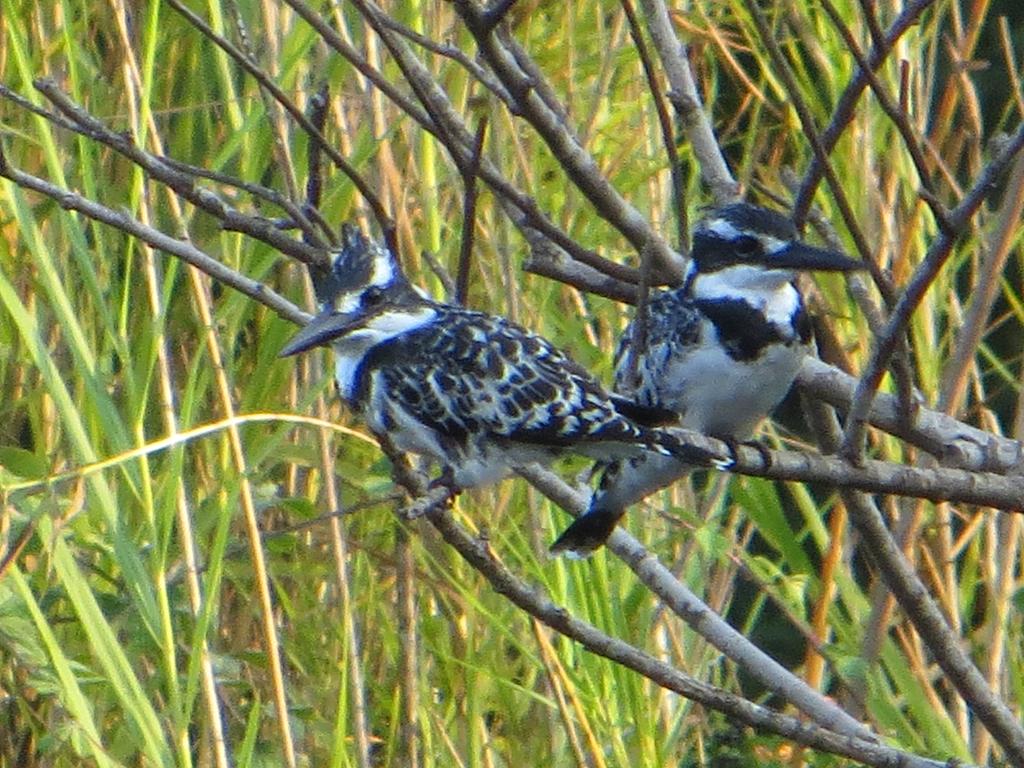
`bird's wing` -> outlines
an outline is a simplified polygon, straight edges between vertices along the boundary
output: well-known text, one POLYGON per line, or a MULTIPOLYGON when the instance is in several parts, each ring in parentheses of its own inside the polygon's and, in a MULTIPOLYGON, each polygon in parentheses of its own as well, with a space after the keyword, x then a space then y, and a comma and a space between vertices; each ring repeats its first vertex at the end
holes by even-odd
POLYGON ((655 294, 648 303, 645 324, 645 342, 642 349, 636 347, 639 326, 635 319, 626 329, 620 338, 615 357, 615 391, 621 395, 633 397, 639 405, 650 408, 672 409, 663 396, 662 388, 665 384, 667 365, 699 341, 702 330, 702 319, 695 305, 678 289, 655 294), (633 355, 641 356, 634 363, 631 359, 633 355))
POLYGON ((546 340, 500 317, 454 308, 445 308, 434 322, 374 351, 374 363, 380 367, 392 398, 418 420, 459 440, 479 433, 493 439, 556 447, 603 441, 633 443, 642 442, 643 430, 619 412, 609 394, 591 375, 546 340))

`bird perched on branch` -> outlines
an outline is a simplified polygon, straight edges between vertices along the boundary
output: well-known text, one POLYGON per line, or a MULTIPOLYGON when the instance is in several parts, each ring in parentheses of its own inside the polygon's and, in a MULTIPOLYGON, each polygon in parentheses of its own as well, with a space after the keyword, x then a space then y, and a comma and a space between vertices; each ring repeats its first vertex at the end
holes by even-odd
MULTIPOLYGON (((863 268, 861 263, 844 255, 800 242, 792 222, 781 213, 745 203, 734 203, 713 210, 693 231, 691 260, 681 287, 652 296, 644 318, 635 320, 622 335, 616 354, 615 391, 635 398, 640 406, 665 409, 678 413, 680 426, 733 442, 750 439, 760 422, 780 403, 790 389, 805 355, 812 350, 811 325, 795 280, 800 271, 846 272, 863 268)), ((587 513, 578 518, 552 545, 552 552, 585 556, 604 543, 629 505, 675 480, 685 469, 678 460, 644 455, 606 464, 587 513)))
POLYGON ((336 379, 341 398, 364 418, 371 431, 398 449, 439 461, 443 472, 435 481, 454 492, 503 479, 517 468, 536 461, 546 463, 568 451, 600 459, 628 457, 647 450, 705 467, 726 458, 682 444, 673 435, 640 422, 665 415, 608 392, 586 371, 543 338, 500 317, 431 300, 409 283, 392 252, 347 225, 331 271, 318 291, 324 310, 283 347, 281 356, 293 355, 323 344, 334 350, 336 379))

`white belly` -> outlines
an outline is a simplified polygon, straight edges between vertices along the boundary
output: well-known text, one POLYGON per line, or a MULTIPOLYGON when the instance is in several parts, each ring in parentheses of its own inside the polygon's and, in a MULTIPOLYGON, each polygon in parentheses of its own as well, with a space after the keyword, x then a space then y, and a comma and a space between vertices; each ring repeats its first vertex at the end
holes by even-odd
POLYGON ((784 398, 791 386, 807 350, 801 345, 768 347, 757 359, 743 363, 733 360, 719 345, 706 345, 697 348, 674 365, 669 365, 662 404, 682 413, 682 426, 708 434, 745 440, 751 438, 758 425, 784 398))

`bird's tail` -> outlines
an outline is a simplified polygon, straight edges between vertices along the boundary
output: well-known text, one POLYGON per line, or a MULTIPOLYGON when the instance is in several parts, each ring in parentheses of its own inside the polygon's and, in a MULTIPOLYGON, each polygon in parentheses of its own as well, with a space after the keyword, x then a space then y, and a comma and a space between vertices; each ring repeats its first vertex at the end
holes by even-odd
POLYGON ((597 464, 601 476, 587 511, 573 522, 550 547, 551 553, 580 558, 588 556, 604 544, 629 506, 674 482, 688 470, 704 468, 727 469, 732 462, 732 458, 710 451, 686 445, 673 435, 661 430, 650 430, 651 439, 659 441, 649 451, 626 459, 597 464))
POLYGON ((555 541, 550 547, 550 552, 554 555, 564 554, 574 558, 583 558, 588 556, 605 543, 626 511, 626 505, 618 503, 607 493, 616 486, 616 481, 623 471, 624 461, 613 461, 605 463, 600 463, 596 466, 602 469, 598 485, 587 511, 576 519, 555 541))
POLYGON ((555 541, 550 548, 550 552, 554 555, 566 554, 568 557, 581 559, 590 555, 604 544, 611 535, 625 511, 625 509, 612 511, 606 510, 589 510, 574 521, 555 541))

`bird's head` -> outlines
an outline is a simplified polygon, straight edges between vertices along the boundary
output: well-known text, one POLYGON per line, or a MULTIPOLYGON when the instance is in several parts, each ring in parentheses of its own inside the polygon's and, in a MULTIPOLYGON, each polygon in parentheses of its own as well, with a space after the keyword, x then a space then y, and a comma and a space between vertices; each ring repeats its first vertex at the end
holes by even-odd
POLYGON ((342 231, 342 243, 335 256, 331 272, 322 286, 318 286, 318 294, 322 300, 321 311, 283 347, 280 356, 290 356, 330 342, 364 327, 373 320, 390 311, 415 308, 427 302, 424 296, 409 283, 394 255, 387 247, 366 237, 356 225, 344 224, 342 231))
POLYGON ((781 213, 746 203, 733 203, 712 210, 694 229, 690 263, 685 284, 689 293, 696 296, 737 292, 771 292, 793 281, 799 272, 816 271, 847 272, 862 269, 864 264, 841 253, 813 246, 801 241, 791 220, 781 213))

